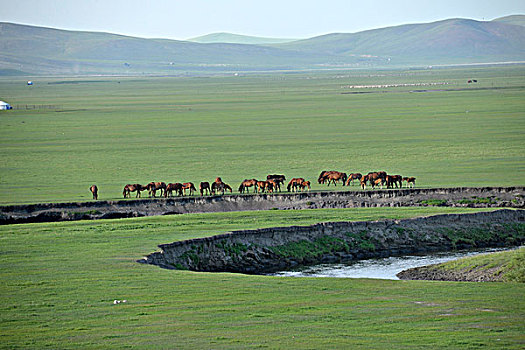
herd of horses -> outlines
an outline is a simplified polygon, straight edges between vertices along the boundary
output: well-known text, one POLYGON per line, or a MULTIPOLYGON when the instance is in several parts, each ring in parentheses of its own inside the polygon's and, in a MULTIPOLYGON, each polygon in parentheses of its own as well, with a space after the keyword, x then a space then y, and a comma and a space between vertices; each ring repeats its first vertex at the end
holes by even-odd
MULTIPOLYGON (((400 175, 394 175, 388 174, 384 171, 369 172, 368 174, 354 173, 347 174, 343 172, 335 171, 322 171, 319 176, 318 183, 337 186, 337 183, 341 182, 343 186, 349 186, 354 184, 354 181, 359 181, 360 187, 364 190, 369 185, 373 189, 377 187, 396 188, 401 188, 406 181, 406 187, 415 187, 415 177, 403 177, 400 175)), ((157 191, 160 191, 160 196, 168 198, 174 195, 181 196, 185 196, 187 190, 191 196, 196 192, 196 187, 192 182, 180 183, 151 182, 146 185, 136 184, 128 184, 124 186, 123 193, 124 198, 131 197, 131 192, 136 192, 136 197, 141 197, 141 192, 148 190, 149 197, 156 197, 157 191)), ((286 180, 285 175, 272 174, 267 176, 266 180, 261 181, 256 179, 245 179, 240 185, 238 189, 239 193, 250 193, 250 188, 253 188, 252 193, 272 193, 277 191, 281 192, 281 184, 283 187, 286 180)), ((227 190, 232 194, 232 187, 222 181, 221 177, 217 177, 214 182, 200 182, 199 189, 201 196, 208 195, 224 194, 227 190)), ((303 178, 292 178, 286 187, 289 192, 309 191, 311 188, 311 183, 303 178)), ((98 189, 94 184, 90 189, 93 195, 93 199, 98 199, 98 189)))
POLYGON ((367 184, 373 188, 380 187, 382 190, 384 185, 387 188, 401 188, 404 182, 406 182, 406 187, 415 187, 416 177, 403 177, 400 175, 394 175, 388 174, 384 171, 369 172, 368 174, 364 175, 360 173, 351 173, 348 175, 345 173, 337 171, 322 171, 318 179, 318 184, 323 184, 327 182, 329 186, 332 182, 335 186, 340 180, 343 186, 353 184, 354 180, 358 180, 362 189, 366 189, 367 184))

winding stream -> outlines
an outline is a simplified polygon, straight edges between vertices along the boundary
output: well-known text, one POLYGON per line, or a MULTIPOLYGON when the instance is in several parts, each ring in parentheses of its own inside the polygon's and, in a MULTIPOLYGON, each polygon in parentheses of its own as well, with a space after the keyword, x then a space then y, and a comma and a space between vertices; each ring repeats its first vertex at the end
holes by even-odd
POLYGON ((407 256, 362 260, 353 262, 346 264, 322 264, 289 271, 282 271, 270 274, 274 276, 305 277, 325 277, 348 278, 369 278, 398 280, 397 273, 410 268, 441 263, 460 258, 485 253, 508 250, 504 248, 488 248, 490 249, 436 253, 418 256, 407 256))

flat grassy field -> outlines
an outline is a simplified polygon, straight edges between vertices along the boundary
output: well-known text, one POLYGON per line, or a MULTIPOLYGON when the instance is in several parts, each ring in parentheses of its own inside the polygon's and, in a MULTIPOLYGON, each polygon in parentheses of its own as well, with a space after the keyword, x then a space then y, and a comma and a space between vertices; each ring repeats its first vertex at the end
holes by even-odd
POLYGON ((0 113, 0 204, 90 200, 89 185, 98 184, 101 199, 121 199, 123 186, 128 183, 208 181, 220 176, 235 189, 244 178, 262 178, 271 173, 281 173, 289 177, 304 177, 314 183, 313 189, 326 189, 314 182, 322 169, 365 173, 376 170, 416 177, 419 187, 490 186, 525 185, 525 65, 507 67, 384 71, 337 71, 285 74, 203 77, 116 77, 54 78, 30 77, 36 85, 26 86, 26 78, 0 78, 0 98, 20 109, 0 113), (348 88, 355 85, 394 84, 415 84, 448 83, 444 85, 415 85, 378 88, 348 88), (424 89, 453 91, 410 92, 424 89), (478 79, 477 84, 467 84, 467 79, 478 79), (356 91, 373 93, 342 94, 356 91))
POLYGON ((139 264, 134 261, 155 250, 157 244, 212 235, 231 230, 274 226, 311 224, 321 221, 385 219, 442 213, 459 213, 476 211, 471 208, 391 208, 254 212, 181 215, 132 219, 0 226, 0 348, 42 349, 135 348, 208 349, 283 348, 443 349, 497 348, 521 349, 525 341, 524 283, 467 283, 321 278, 289 278, 164 270, 155 266, 139 264), (126 299, 126 303, 114 305, 112 301, 126 299))

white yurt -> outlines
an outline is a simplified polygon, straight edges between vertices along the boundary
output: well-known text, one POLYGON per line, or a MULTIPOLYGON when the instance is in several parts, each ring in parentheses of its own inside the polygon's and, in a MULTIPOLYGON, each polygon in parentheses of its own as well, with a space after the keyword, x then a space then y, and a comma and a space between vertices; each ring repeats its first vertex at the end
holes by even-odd
POLYGON ((0 110, 8 110, 12 109, 11 105, 10 105, 7 103, 3 101, 0 101, 0 110))

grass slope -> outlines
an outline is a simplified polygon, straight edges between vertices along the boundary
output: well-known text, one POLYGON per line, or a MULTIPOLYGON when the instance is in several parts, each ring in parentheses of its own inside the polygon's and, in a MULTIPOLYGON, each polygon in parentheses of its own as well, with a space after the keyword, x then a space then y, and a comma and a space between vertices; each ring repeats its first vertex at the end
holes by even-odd
POLYGON ((60 78, 34 79, 35 86, 27 86, 24 79, 7 78, 0 80, 0 98, 21 109, 0 112, 0 204, 90 200, 89 185, 98 184, 101 200, 121 198, 123 186, 128 183, 147 183, 151 181, 186 182, 212 181, 218 176, 236 188, 244 178, 264 178, 271 173, 284 173, 288 178, 304 177, 312 182, 315 190, 328 189, 315 183, 320 171, 332 169, 347 172, 385 170, 390 173, 417 177, 417 187, 494 186, 524 186, 525 80, 525 70, 520 66, 499 68, 409 71, 349 72, 202 78, 60 78), (426 83, 448 82, 442 87, 468 89, 464 91, 441 91, 426 93, 409 93, 413 89, 435 89, 433 86, 374 89, 347 89, 348 85, 426 83), (353 91, 388 91, 392 92, 345 95, 340 93, 353 91), (41 105, 54 107, 50 109, 24 109, 27 104, 30 108, 41 105), (465 83, 473 77, 479 79, 477 85, 465 83))
POLYGON ((156 348, 359 348, 374 349, 395 348, 520 348, 523 343, 525 307, 522 301, 525 285, 516 283, 502 284, 449 283, 313 278, 304 279, 172 271, 139 264, 135 260, 154 250, 157 244, 177 240, 207 236, 235 229, 311 223, 329 220, 367 220, 388 217, 399 218, 445 212, 472 212, 465 209, 417 208, 368 209, 202 214, 91 222, 14 225, 0 227, 0 348, 141 348, 145 346, 156 348), (113 306, 114 299, 128 302, 113 306))
POLYGON ((465 19, 449 19, 442 21, 419 24, 411 24, 377 29, 355 33, 335 33, 279 45, 276 47, 312 52, 328 52, 335 55, 366 55, 390 57, 392 64, 402 62, 435 64, 439 61, 450 63, 470 60, 474 62, 480 61, 521 60, 525 59, 525 28, 500 22, 483 22, 465 19))
POLYGON ((516 250, 487 254, 483 254, 472 257, 468 257, 440 264, 425 267, 426 271, 433 272, 454 278, 459 278, 462 276, 468 280, 478 278, 483 278, 487 280, 506 281, 525 282, 525 248, 521 248, 516 250))

